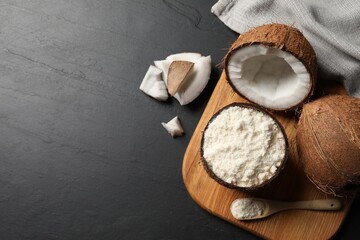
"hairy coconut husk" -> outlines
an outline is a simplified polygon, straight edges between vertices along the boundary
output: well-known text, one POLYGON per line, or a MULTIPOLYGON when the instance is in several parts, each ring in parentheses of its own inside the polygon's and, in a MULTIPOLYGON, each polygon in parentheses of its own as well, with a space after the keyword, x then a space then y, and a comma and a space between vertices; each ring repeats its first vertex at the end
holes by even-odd
POLYGON ((260 108, 253 104, 245 103, 232 103, 222 108, 215 113, 209 121, 206 126, 203 132, 201 143, 201 162, 208 175, 217 182, 222 185, 226 187, 231 189, 246 190, 256 190, 264 186, 269 184, 271 182, 277 177, 284 167, 288 157, 288 141, 287 136, 283 127, 280 122, 267 111, 261 108, 260 108), (272 177, 265 181, 261 184, 255 186, 247 187, 240 187, 236 185, 226 182, 217 176, 212 170, 204 157, 204 148, 203 150, 204 142, 204 135, 209 125, 212 121, 214 119, 223 111, 228 108, 233 106, 238 106, 244 108, 249 108, 263 113, 272 118, 282 133, 285 143, 285 154, 281 164, 276 171, 272 177))
POLYGON ((296 57, 306 68, 310 75, 311 85, 312 86, 308 93, 304 98, 303 101, 293 106, 289 106, 288 108, 270 109, 275 111, 292 110, 306 103, 313 93, 315 87, 317 76, 317 64, 316 55, 311 45, 299 30, 289 25, 279 24, 269 24, 254 28, 247 32, 240 35, 237 40, 233 43, 224 59, 223 63, 228 82, 237 94, 245 98, 247 98, 237 90, 229 78, 228 65, 229 60, 234 53, 239 49, 250 45, 261 44, 267 47, 279 49, 289 53, 296 57))
POLYGON ((307 176, 318 188, 327 193, 335 195, 346 195, 347 191, 356 189, 360 184, 360 99, 341 95, 335 95, 333 96, 327 96, 305 105, 302 112, 298 126, 296 139, 298 152, 307 176))

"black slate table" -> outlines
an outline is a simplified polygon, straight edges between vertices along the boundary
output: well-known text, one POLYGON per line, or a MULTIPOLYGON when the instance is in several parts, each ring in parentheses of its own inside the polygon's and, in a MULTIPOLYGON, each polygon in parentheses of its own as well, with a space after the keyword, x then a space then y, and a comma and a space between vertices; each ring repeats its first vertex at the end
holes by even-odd
MULTIPOLYGON (((252 235, 207 213, 194 203, 187 193, 182 181, 181 170, 183 154, 221 72, 215 65, 220 62, 228 46, 238 37, 209 12, 215 1, 166 0, 160 1, 132 0, 0 0, 0 127, 0 239, 210 239, 258 239, 252 235), (143 94, 138 88, 148 67, 152 62, 177 52, 196 52, 212 56, 213 68, 210 81, 202 95, 188 106, 181 107, 174 99, 161 103, 143 94), (176 114, 180 117, 186 132, 186 136, 173 140, 159 123, 172 119, 176 114)), ((360 209, 358 197, 336 239, 355 239, 360 233, 358 225, 360 209)))

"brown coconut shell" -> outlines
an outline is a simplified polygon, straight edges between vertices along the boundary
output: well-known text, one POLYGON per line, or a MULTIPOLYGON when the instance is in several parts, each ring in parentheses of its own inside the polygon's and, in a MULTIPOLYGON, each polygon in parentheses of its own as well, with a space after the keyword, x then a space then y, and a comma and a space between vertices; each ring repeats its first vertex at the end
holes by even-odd
POLYGON ((240 35, 237 40, 233 43, 225 57, 223 63, 227 80, 230 85, 236 93, 250 101, 236 89, 229 78, 228 70, 227 66, 230 58, 238 49, 251 45, 257 44, 261 44, 267 47, 280 49, 280 50, 288 52, 298 59, 306 68, 310 76, 311 83, 312 86, 309 92, 302 102, 298 104, 285 109, 281 108, 277 109, 269 109, 272 110, 279 111, 292 110, 304 104, 311 96, 314 90, 317 78, 317 61, 315 52, 311 45, 299 30, 289 25, 279 24, 274 23, 257 27, 252 29, 249 31, 240 35))
POLYGON ((305 172, 308 177, 318 188, 326 193, 337 195, 346 195, 348 191, 352 191, 359 188, 360 184, 360 99, 344 95, 334 95, 332 96, 327 96, 307 104, 303 108, 297 130, 296 142, 299 155, 305 172))
POLYGON ((283 127, 280 122, 267 111, 253 104, 249 103, 232 103, 222 108, 215 113, 211 118, 207 124, 203 132, 201 142, 201 147, 200 151, 201 155, 201 161, 202 165, 209 176, 217 182, 222 185, 228 188, 232 189, 245 190, 245 191, 250 190, 256 190, 263 187, 267 185, 271 182, 277 177, 284 167, 288 157, 288 141, 287 136, 283 127), (204 157, 204 148, 203 150, 204 142, 204 137, 205 133, 209 125, 222 111, 233 106, 238 106, 244 108, 249 108, 263 113, 273 119, 274 121, 281 131, 285 141, 285 154, 281 164, 277 169, 277 170, 272 177, 265 181, 261 184, 255 186, 247 187, 242 187, 226 182, 220 178, 214 173, 204 157))

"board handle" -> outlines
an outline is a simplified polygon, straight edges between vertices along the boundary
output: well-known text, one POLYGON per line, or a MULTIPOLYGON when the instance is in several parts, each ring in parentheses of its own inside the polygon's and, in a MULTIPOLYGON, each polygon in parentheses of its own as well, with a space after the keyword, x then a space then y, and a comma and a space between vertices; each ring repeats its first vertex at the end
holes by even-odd
POLYGON ((342 207, 342 203, 340 200, 336 199, 321 199, 323 200, 318 200, 302 201, 294 202, 294 204, 292 204, 291 208, 298 209, 318 210, 340 210, 342 207))

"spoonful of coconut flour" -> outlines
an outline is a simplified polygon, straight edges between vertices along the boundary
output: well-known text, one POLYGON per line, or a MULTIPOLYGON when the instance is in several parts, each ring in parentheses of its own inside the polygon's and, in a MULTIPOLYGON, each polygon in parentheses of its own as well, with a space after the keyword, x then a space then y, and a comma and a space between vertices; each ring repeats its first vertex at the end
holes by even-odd
POLYGON ((319 200, 301 201, 291 202, 277 201, 265 199, 257 198, 243 198, 234 200, 230 208, 232 215, 238 220, 250 220, 264 218, 281 211, 290 210, 300 209, 305 210, 340 210, 342 206, 342 202, 337 199, 327 199, 319 200))

